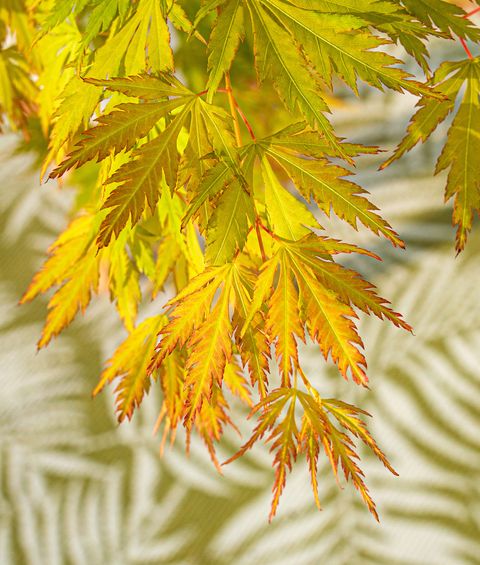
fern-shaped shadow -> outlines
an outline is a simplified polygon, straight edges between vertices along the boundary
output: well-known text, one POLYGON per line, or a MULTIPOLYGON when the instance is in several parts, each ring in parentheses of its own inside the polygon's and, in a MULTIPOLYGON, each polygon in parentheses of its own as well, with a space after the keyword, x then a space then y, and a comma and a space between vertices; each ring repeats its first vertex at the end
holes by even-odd
MULTIPOLYGON (((323 513, 313 509, 308 476, 300 463, 291 476, 277 519, 269 526, 266 521, 270 497, 271 457, 261 446, 226 470, 224 478, 216 475, 202 446, 194 440, 189 460, 177 445, 160 460, 157 439, 150 434, 161 401, 155 389, 132 423, 116 427, 107 395, 92 402, 90 394, 103 363, 120 340, 119 325, 105 298, 85 318, 66 331, 51 350, 35 356, 34 347, 44 313, 41 306, 13 307, 40 261, 40 253, 65 221, 65 195, 49 187, 40 189, 26 161, 7 160, 14 139, 2 155, 5 198, 0 201, 0 218, 6 227, 0 248, 3 271, 1 324, 0 469, 0 562, 7 564, 128 564, 249 565, 253 563, 351 565, 450 565, 479 563, 480 547, 480 410, 480 311, 478 251, 480 240, 473 237, 465 254, 454 260, 449 212, 443 208, 442 181, 432 181, 426 164, 436 144, 418 150, 406 163, 382 174, 377 186, 370 183, 380 159, 366 160, 360 175, 375 201, 409 245, 407 254, 381 247, 382 264, 361 262, 357 267, 376 283, 415 328, 415 337, 387 327, 375 319, 362 319, 373 389, 366 394, 330 374, 317 350, 304 351, 310 375, 326 396, 337 396, 359 404, 373 414, 372 430, 400 473, 399 479, 387 475, 367 455, 363 465, 381 514, 380 526, 371 519, 351 489, 339 490, 323 465, 320 478, 323 513)), ((369 100, 348 104, 342 117, 346 134, 365 143, 380 144, 380 131, 390 131, 386 143, 400 136, 411 109, 402 97, 375 95, 369 100)), ((332 235, 352 241, 351 230, 332 221, 332 235)), ((230 435, 218 455, 225 460, 239 440, 230 435)), ((361 231, 356 242, 371 248, 378 243, 361 231)), ((240 430, 248 437, 249 423, 240 430)))

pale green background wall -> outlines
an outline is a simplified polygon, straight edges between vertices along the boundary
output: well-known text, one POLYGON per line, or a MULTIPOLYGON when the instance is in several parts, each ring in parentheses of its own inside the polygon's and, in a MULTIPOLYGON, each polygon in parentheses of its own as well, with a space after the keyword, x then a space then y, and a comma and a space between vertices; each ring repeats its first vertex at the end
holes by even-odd
MULTIPOLYGON (((362 165, 360 178, 388 219, 409 244, 406 252, 391 250, 386 244, 377 249, 386 259, 381 265, 362 258, 357 268, 372 278, 415 328, 415 337, 373 319, 362 320, 371 377, 371 393, 362 392, 327 369, 318 352, 308 348, 304 353, 310 376, 324 396, 336 395, 359 404, 375 416, 371 427, 400 474, 398 479, 387 474, 376 461, 364 460, 368 480, 379 507, 382 523, 376 525, 350 487, 339 492, 325 465, 320 480, 324 511, 318 514, 312 502, 308 477, 301 461, 289 480, 275 522, 267 524, 272 475, 270 454, 263 446, 225 470, 224 478, 216 474, 201 443, 193 441, 191 457, 187 460, 180 442, 160 460, 157 441, 151 431, 160 405, 155 391, 131 424, 116 426, 109 391, 94 401, 89 396, 105 360, 124 336, 115 314, 105 296, 95 302, 84 319, 77 322, 48 348, 37 355, 34 348, 45 312, 45 300, 20 308, 15 305, 56 232, 64 226, 69 194, 52 183, 39 187, 38 173, 25 156, 14 156, 15 138, 7 137, 1 142, 0 343, 0 564, 76 565, 167 564, 184 565, 263 564, 286 565, 319 564, 334 565, 389 564, 448 565, 480 563, 480 232, 471 238, 467 252, 455 260, 449 211, 443 207, 443 179, 432 180, 433 161, 446 130, 442 129, 433 142, 387 172, 376 174, 379 158, 362 165)), ((412 97, 375 94, 360 102, 351 101, 338 114, 339 127, 358 142, 388 145, 398 140, 412 107, 412 97)), ((376 248, 378 242, 364 232, 360 234, 332 222, 332 234, 376 248)), ((220 459, 225 459, 240 442, 231 434, 219 449, 220 459)), ((239 426, 247 437, 250 423, 239 426)), ((240 419, 243 408, 235 404, 240 419)))

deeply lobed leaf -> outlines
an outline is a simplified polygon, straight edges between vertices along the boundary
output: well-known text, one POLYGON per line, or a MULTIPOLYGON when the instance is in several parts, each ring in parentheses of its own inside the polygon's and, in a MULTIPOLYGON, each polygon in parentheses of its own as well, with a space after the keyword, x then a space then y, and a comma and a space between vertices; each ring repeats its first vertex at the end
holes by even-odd
MULTIPOLYGON (((390 465, 366 429, 361 410, 340 401, 321 398, 304 373, 297 345, 308 338, 317 343, 325 359, 332 359, 343 376, 367 385, 366 360, 356 318, 358 309, 409 331, 410 327, 360 274, 336 261, 339 253, 354 253, 379 258, 376 254, 322 235, 322 217, 333 213, 356 229, 360 224, 399 247, 404 243, 339 160, 353 165, 357 155, 378 153, 378 148, 349 143, 338 137, 327 115, 337 102, 329 92, 339 79, 358 95, 358 83, 420 96, 419 109, 392 160, 426 139, 450 113, 456 113, 437 170, 450 169, 446 197, 454 197, 454 220, 459 226, 457 246, 462 249, 479 203, 479 184, 472 156, 478 153, 478 59, 442 65, 427 85, 415 80, 390 53, 390 45, 399 42, 429 75, 427 39, 455 35, 474 41, 479 31, 463 17, 463 11, 442 1, 329 0, 211 0, 196 8, 181 2, 108 0, 102 3, 52 3, 53 10, 38 16, 42 46, 35 62, 26 59, 18 66, 10 52, 0 56, 1 105, 12 123, 25 128, 31 118, 27 111, 14 113, 14 102, 19 99, 34 116, 37 104, 43 132, 52 131, 44 168, 57 161, 51 179, 96 160, 100 165, 74 174, 74 181, 85 185, 79 192, 73 222, 51 248, 49 258, 24 295, 23 302, 56 286, 40 345, 45 345, 87 307, 93 292, 108 292, 129 334, 110 359, 96 392, 114 380, 118 420, 130 419, 155 379, 164 397, 156 428, 163 424, 163 444, 183 423, 189 444, 191 433, 199 433, 218 469, 215 446, 232 422, 229 393, 253 407, 259 421, 252 435, 234 458, 244 453, 265 435, 274 453, 275 476, 271 517, 275 514, 289 472, 299 455, 305 453, 318 507, 318 460, 323 449, 335 472, 350 478, 374 516, 378 516, 360 469, 354 439, 360 440, 391 470, 390 465), (146 292, 160 303, 164 292, 173 296, 162 313, 136 323, 137 313, 146 292), (465 84, 465 93, 457 112, 456 103, 465 84), (17 70, 12 80, 1 69, 17 70), (68 42, 52 37, 68 33, 68 42), (179 30, 172 42, 170 27, 179 30)), ((8 32, 22 44, 21 29, 8 32)), ((32 5, 32 17, 41 10, 32 5)))

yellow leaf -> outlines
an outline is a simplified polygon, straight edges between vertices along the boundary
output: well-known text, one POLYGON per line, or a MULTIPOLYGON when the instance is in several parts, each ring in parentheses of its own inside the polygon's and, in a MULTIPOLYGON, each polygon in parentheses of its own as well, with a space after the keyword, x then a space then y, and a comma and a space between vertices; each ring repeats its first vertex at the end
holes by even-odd
POLYGON ((220 386, 222 382, 224 370, 232 355, 232 348, 231 337, 232 329, 229 314, 229 302, 230 286, 227 281, 220 297, 217 303, 204 323, 196 330, 189 343, 190 353, 186 365, 185 387, 187 394, 185 409, 185 421, 187 428, 191 427, 193 421, 202 407, 203 402, 210 400, 214 383, 220 386))
POLYGON ((292 195, 281 185, 273 171, 266 157, 262 158, 262 172, 264 177, 265 187, 265 203, 271 226, 276 234, 282 237, 293 240, 299 239, 309 233, 309 227, 320 227, 315 218, 305 205, 292 195))
POLYGON ((76 267, 77 263, 86 251, 91 241, 91 234, 93 222, 93 217, 90 215, 82 215, 72 221, 65 231, 61 233, 57 239, 50 247, 48 251, 50 256, 41 269, 35 275, 27 290, 22 297, 20 301, 21 304, 28 302, 35 298, 39 294, 45 292, 54 285, 61 283, 67 276, 71 269, 76 267))
POLYGON ((125 325, 126 329, 130 332, 133 330, 138 310, 138 305, 141 299, 141 294, 139 282, 139 273, 130 259, 126 250, 126 238, 125 236, 118 239, 107 251, 106 255, 109 260, 109 268, 110 290, 112 300, 116 300, 117 309, 125 325))
POLYGON ((140 405, 144 395, 149 390, 151 377, 147 373, 147 369, 154 351, 158 333, 166 320, 164 316, 154 316, 145 320, 134 329, 127 338, 117 349, 103 372, 99 383, 92 394, 97 395, 106 385, 118 377, 119 382, 115 389, 117 418, 120 422, 126 418, 130 419, 136 407, 140 405))
POLYGON ((56 336, 66 327, 70 324, 79 310, 84 313, 90 301, 92 292, 96 292, 98 287, 99 269, 99 257, 95 253, 95 249, 91 248, 89 252, 80 260, 76 263, 75 268, 70 271, 68 280, 62 286, 53 296, 49 302, 48 306, 49 310, 41 338, 38 343, 38 348, 42 348, 46 346, 52 338, 56 336))
MULTIPOLYGON (((215 443, 219 441, 223 434, 225 424, 233 425, 227 413, 229 407, 223 395, 222 390, 215 382, 213 385, 211 397, 203 402, 195 420, 195 428, 208 448, 212 461, 220 474, 222 474, 221 467, 217 459, 215 449, 215 443)), ((188 429, 187 433, 191 433, 188 429)))
POLYGON ((363 345, 351 318, 356 316, 354 311, 348 306, 337 300, 335 294, 319 284, 311 271, 303 265, 296 268, 296 276, 300 288, 302 308, 307 312, 306 324, 311 338, 318 343, 326 360, 330 354, 342 374, 346 379, 349 369, 354 381, 358 384, 366 385, 368 381, 365 371, 366 367, 366 361, 360 349, 363 345))
POLYGON ((278 280, 276 287, 268 302, 268 311, 266 325, 266 330, 271 342, 276 342, 276 354, 282 379, 282 386, 289 386, 291 382, 291 377, 298 364, 298 355, 296 338, 304 339, 303 323, 300 318, 299 307, 299 298, 297 289, 289 272, 288 262, 283 253, 280 262, 280 268, 278 280))
POLYGON ((253 405, 248 387, 248 385, 242 370, 235 361, 230 361, 225 367, 223 378, 223 381, 230 391, 248 405, 251 406, 253 405))

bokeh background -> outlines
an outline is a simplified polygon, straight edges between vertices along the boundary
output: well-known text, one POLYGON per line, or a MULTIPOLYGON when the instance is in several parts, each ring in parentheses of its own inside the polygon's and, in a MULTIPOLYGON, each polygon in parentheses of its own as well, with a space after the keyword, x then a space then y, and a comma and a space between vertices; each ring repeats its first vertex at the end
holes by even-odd
MULTIPOLYGON (((154 564, 190 565, 315 564, 338 565, 454 565, 480 563, 480 229, 473 233, 465 253, 455 259, 449 207, 443 204, 444 177, 432 177, 434 161, 445 138, 446 126, 439 129, 431 141, 383 173, 375 171, 383 157, 368 157, 359 164, 359 180, 373 195, 373 200, 407 243, 406 253, 383 245, 363 230, 360 234, 334 221, 328 225, 332 235, 365 245, 383 255, 382 264, 362 257, 354 266, 371 279, 415 328, 415 337, 372 318, 362 318, 361 333, 365 339, 371 378, 370 392, 346 383, 326 365, 318 350, 307 347, 302 351, 309 375, 323 396, 335 396, 358 404, 372 413, 371 429, 401 476, 394 478, 364 452, 363 467, 381 515, 380 525, 373 520, 350 485, 340 490, 325 463, 321 469, 320 484, 323 512, 316 511, 305 466, 300 460, 290 477, 277 516, 271 525, 267 521, 273 474, 268 448, 260 446, 225 469, 223 477, 215 471, 202 444, 194 439, 187 459, 181 439, 160 458, 158 437, 151 434, 161 401, 155 386, 132 422, 117 426, 109 390, 94 400, 90 396, 104 363, 125 335, 107 296, 100 296, 87 311, 45 351, 37 354, 35 348, 45 314, 46 299, 20 308, 16 303, 42 261, 45 249, 65 226, 73 192, 52 182, 41 186, 35 156, 19 151, 19 139, 7 133, 0 140, 0 222, 2 226, 0 253, 0 565, 127 565, 154 564)), ((336 120, 340 132, 354 141, 391 148, 401 137, 416 100, 411 96, 367 91, 358 99, 347 97, 337 103, 336 120)), ((464 57, 460 46, 439 44, 434 57, 453 60, 464 57)), ((226 459, 242 441, 231 433, 219 447, 219 459, 226 459)), ((233 402, 243 437, 247 437, 252 424, 244 419, 244 408, 233 402)), ((142 316, 157 310, 158 304, 145 304, 142 316)))

